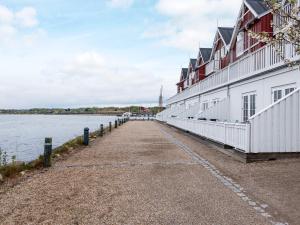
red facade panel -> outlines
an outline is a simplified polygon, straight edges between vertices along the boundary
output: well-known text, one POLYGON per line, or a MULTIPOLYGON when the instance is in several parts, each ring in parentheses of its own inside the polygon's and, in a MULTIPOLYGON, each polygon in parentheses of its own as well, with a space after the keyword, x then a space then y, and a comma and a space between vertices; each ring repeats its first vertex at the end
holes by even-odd
POLYGON ((231 50, 231 61, 233 62, 237 60, 243 56, 247 54, 255 51, 264 46, 265 44, 260 42, 256 39, 252 38, 249 33, 251 31, 257 33, 262 32, 266 32, 270 34, 271 35, 273 35, 273 29, 271 25, 273 19, 273 15, 270 13, 264 16, 259 19, 254 19, 254 17, 251 13, 247 13, 245 17, 243 17, 243 20, 239 28, 240 31, 244 31, 244 52, 241 56, 237 57, 236 50, 236 41, 238 40, 235 40, 235 44, 231 50))
POLYGON ((205 71, 206 73, 205 69, 206 65, 201 65, 203 66, 200 66, 197 72, 198 80, 200 81, 204 79, 205 79, 205 71))

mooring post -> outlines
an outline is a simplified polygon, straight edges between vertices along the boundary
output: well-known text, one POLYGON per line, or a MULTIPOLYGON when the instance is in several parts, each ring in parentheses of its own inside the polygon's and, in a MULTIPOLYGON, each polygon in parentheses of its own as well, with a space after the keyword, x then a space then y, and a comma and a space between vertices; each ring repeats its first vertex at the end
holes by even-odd
POLYGON ((118 126, 118 123, 116 119, 115 121, 115 128, 119 127, 118 126))
POLYGON ((113 131, 112 130, 112 122, 109 122, 109 132, 113 131))
POLYGON ((52 147, 52 138, 45 138, 44 151, 44 159, 43 166, 46 167, 51 167, 51 163, 52 147))
POLYGON ((86 146, 90 145, 89 144, 89 128, 84 128, 83 145, 84 144, 86 146))
POLYGON ((100 136, 103 137, 104 133, 104 127, 102 123, 100 126, 100 136))

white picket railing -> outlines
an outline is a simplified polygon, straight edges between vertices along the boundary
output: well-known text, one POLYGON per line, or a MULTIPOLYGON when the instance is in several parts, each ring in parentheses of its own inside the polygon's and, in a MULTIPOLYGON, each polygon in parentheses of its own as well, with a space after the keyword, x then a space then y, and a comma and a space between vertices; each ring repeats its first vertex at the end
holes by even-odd
MULTIPOLYGON (((275 28, 279 28, 280 29, 284 25, 290 21, 290 19, 284 16, 278 15, 279 14, 274 14, 273 19, 275 27, 275 28)), ((287 15, 291 14, 293 7, 293 5, 289 3, 284 7, 284 11, 287 15)))
POLYGON ((208 120, 213 119, 215 119, 219 121, 229 121, 229 107, 230 105, 229 98, 226 98, 222 100, 215 105, 200 113, 195 117, 200 118, 204 118, 208 120))
POLYGON ((181 114, 185 112, 186 112, 186 107, 183 103, 183 105, 172 107, 174 108, 168 108, 161 112, 156 115, 156 119, 159 121, 163 122, 167 122, 167 119, 171 117, 177 117, 181 114))
MULTIPOLYGON (((300 152, 300 89, 297 89, 277 102, 251 117, 248 123, 244 124, 240 123, 216 122, 182 118, 178 117, 172 117, 164 112, 160 113, 166 115, 163 120, 165 122, 176 127, 223 144, 231 146, 237 149, 242 150, 246 153, 283 153, 300 152)), ((214 112, 218 112, 217 107, 211 111, 207 110, 207 117, 217 117, 219 115, 213 116, 214 112)), ((228 98, 219 104, 221 105, 226 105, 228 98)))
POLYGON ((254 153, 282 152, 300 152, 300 90, 299 88, 279 101, 273 104, 261 112, 257 114, 250 118, 251 130, 251 152, 254 153))
POLYGON ((212 122, 196 120, 175 118, 168 118, 167 123, 171 125, 184 130, 220 143, 226 145, 231 146, 235 148, 243 151, 247 153, 249 152, 249 146, 250 128, 249 124, 234 123, 218 122, 212 122))
POLYGON ((220 69, 220 61, 216 60, 211 60, 206 66, 206 76, 208 76, 208 75, 217 71, 220 69))
MULTIPOLYGON (((276 48, 271 45, 267 45, 250 54, 245 56, 237 61, 231 64, 227 67, 214 73, 203 80, 193 85, 181 92, 167 100, 167 105, 181 101, 185 99, 191 98, 198 95, 202 93, 237 81, 245 78, 253 76, 259 73, 267 71, 283 65, 284 65, 284 61, 276 52, 276 48)), ((296 55, 295 47, 293 45, 285 43, 280 47, 283 51, 284 57, 293 60, 298 60, 300 55, 296 55)))
POLYGON ((196 103, 193 104, 195 105, 189 106, 189 108, 182 112, 183 113, 178 114, 178 118, 188 118, 195 117, 195 115, 197 115, 199 113, 200 109, 200 102, 196 102, 196 103))

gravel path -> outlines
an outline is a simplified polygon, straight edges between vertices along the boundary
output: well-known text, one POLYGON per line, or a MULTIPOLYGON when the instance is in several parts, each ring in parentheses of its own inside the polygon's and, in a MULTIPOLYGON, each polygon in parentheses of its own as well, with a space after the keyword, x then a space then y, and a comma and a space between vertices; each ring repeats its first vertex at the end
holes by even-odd
MULTIPOLYGON (((68 159, 57 163, 50 169, 34 175, 0 196, 0 224, 56 224, 109 224, 113 225, 122 224, 145 224, 220 225, 252 225, 270 224, 270 218, 263 216, 246 201, 242 200, 235 188, 235 182, 221 180, 223 175, 217 174, 218 170, 195 153, 193 149, 188 147, 182 142, 176 142, 178 135, 186 142, 187 137, 155 122, 129 122, 105 137, 97 140, 90 146, 75 154, 68 159)), ((197 145, 202 148, 210 149, 204 145, 197 145)))

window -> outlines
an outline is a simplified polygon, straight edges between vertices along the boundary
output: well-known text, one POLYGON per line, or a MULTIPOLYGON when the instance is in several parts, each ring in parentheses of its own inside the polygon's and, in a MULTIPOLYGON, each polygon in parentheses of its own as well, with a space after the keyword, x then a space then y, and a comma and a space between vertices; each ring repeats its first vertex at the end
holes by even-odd
POLYGON ((276 90, 275 92, 274 90, 273 98, 273 102, 276 102, 282 98, 282 90, 276 90))
POLYGON ((287 86, 285 85, 286 86, 276 87, 278 88, 273 88, 272 93, 272 102, 274 103, 281 99, 295 90, 295 87, 291 86, 287 86))
POLYGON ((250 113, 250 117, 254 115, 255 114, 256 106, 256 96, 257 95, 253 94, 251 95, 250 96, 250 111, 249 109, 250 113))
POLYGON ((208 106, 208 102, 204 102, 203 105, 203 111, 207 110, 209 105, 208 106))
POLYGON ((294 88, 288 88, 286 89, 285 90, 285 95, 287 95, 294 91, 296 89, 294 88))
POLYGON ((215 53, 215 58, 214 56, 215 61, 219 61, 220 59, 220 50, 217 50, 215 53))
POLYGON ((237 37, 236 48, 236 54, 237 56, 241 56, 243 54, 244 50, 244 32, 240 32, 237 37))
POLYGON ((221 58, 224 58, 226 55, 226 49, 224 45, 221 50, 221 58))
POLYGON ((214 99, 212 102, 214 106, 219 102, 219 99, 214 99))
POLYGON ((247 122, 248 121, 250 117, 254 115, 256 111, 256 94, 254 93, 250 94, 244 94, 242 97, 242 101, 243 107, 242 112, 243 122, 247 122))

